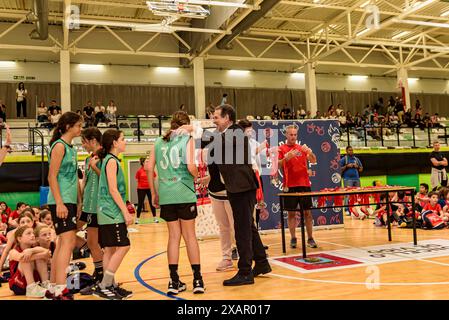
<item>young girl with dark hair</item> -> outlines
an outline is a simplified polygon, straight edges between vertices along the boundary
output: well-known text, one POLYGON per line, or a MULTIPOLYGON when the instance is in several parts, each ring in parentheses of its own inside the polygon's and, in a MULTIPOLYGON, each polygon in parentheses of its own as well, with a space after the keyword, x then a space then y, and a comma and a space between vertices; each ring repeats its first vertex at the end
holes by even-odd
POLYGON ((28 297, 40 298, 44 297, 48 283, 48 270, 47 263, 51 255, 49 250, 35 245, 35 237, 33 228, 26 226, 24 226, 17 229, 15 233, 15 240, 17 244, 10 252, 10 269, 11 277, 9 280, 10 289, 17 295, 25 295, 28 297), (42 284, 38 284, 40 280, 42 284))
POLYGON ((67 112, 62 115, 55 128, 50 142, 49 161, 49 171, 48 178, 50 189, 47 203, 52 214, 52 219, 58 239, 58 245, 54 253, 52 261, 52 274, 55 277, 50 280, 52 284, 46 294, 46 299, 65 300, 72 300, 73 298, 66 286, 67 267, 69 266, 71 255, 76 243, 77 217, 81 207, 81 196, 77 173, 78 168, 77 161, 77 154, 76 150, 71 143, 74 138, 80 136, 82 124, 82 117, 73 112, 67 112))
POLYGON ((144 166, 146 158, 142 157, 140 160, 141 167, 136 173, 135 178, 137 181, 138 185, 137 187, 138 199, 137 218, 135 222, 137 224, 139 223, 139 219, 144 205, 145 197, 147 197, 149 201, 150 207, 154 220, 157 224, 159 222, 156 216, 156 210, 152 203, 151 191, 149 186, 148 177, 144 166))
POLYGON ((161 206, 161 216, 167 223, 169 234, 168 247, 167 251, 170 275, 167 294, 176 294, 186 290, 186 285, 179 278, 178 272, 179 250, 181 234, 186 244, 188 255, 193 272, 193 293, 204 293, 205 289, 200 268, 200 253, 195 231, 195 219, 197 215, 197 209, 196 205, 197 199, 194 187, 194 179, 198 176, 198 171, 194 162, 195 152, 194 142, 190 135, 177 130, 182 126, 190 124, 189 116, 184 112, 178 111, 173 114, 170 130, 164 136, 157 139, 150 152, 148 176, 153 177, 155 165, 157 167, 159 187, 159 194, 156 192, 153 179, 149 180, 153 203, 155 207, 161 206))
MULTIPOLYGON (((103 275, 103 252, 99 244, 98 239, 97 201, 98 197, 98 188, 101 163, 97 154, 101 148, 102 135, 98 128, 93 127, 82 130, 82 144, 84 149, 91 154, 85 159, 85 172, 83 182, 83 207, 81 216, 79 220, 83 225, 87 223, 87 244, 91 254, 95 270, 93 276, 95 282, 101 282, 103 275)), ((87 289, 85 290, 81 290, 81 294, 91 294, 92 290, 87 289)))
POLYGON ((110 129, 104 132, 102 139, 102 149, 99 150, 98 155, 102 161, 98 191, 98 208, 99 240, 100 246, 104 249, 103 262, 103 267, 104 271, 102 281, 94 288, 93 295, 110 300, 120 300, 128 298, 132 296, 132 292, 119 287, 114 280, 115 274, 130 248, 130 242, 128 235, 127 226, 132 224, 133 220, 125 205, 126 189, 125 178, 118 157, 121 153, 125 151, 126 144, 124 138, 123 132, 114 129, 110 129))

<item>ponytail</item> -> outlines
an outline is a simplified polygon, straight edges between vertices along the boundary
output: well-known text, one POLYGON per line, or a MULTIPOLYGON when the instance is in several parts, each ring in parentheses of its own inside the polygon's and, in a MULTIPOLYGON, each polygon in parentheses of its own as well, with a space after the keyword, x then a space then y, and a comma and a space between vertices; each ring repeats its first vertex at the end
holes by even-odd
POLYGON ((177 129, 183 125, 187 125, 190 124, 190 119, 188 115, 185 111, 176 111, 172 116, 171 125, 170 130, 167 131, 163 137, 163 140, 167 142, 170 141, 170 137, 172 133, 172 131, 177 129))
POLYGON ((122 131, 115 129, 109 129, 104 132, 101 140, 101 144, 102 148, 98 150, 97 154, 100 159, 104 159, 106 156, 111 150, 113 146, 113 142, 118 140, 119 139, 122 132, 122 131))
POLYGON ((53 135, 51 141, 50 139, 49 146, 51 147, 55 141, 56 141, 62 137, 62 136, 68 129, 73 127, 77 123, 81 121, 82 121, 82 117, 79 115, 73 112, 69 111, 70 112, 66 112, 62 115, 53 131, 53 135))

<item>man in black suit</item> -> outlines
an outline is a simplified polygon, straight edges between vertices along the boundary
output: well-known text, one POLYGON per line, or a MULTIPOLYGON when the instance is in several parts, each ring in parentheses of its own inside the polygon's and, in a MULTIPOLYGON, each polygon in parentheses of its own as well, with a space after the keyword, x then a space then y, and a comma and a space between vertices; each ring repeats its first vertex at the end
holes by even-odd
POLYGON ((215 108, 213 116, 213 121, 219 131, 215 133, 209 133, 214 139, 209 145, 209 150, 214 151, 208 159, 209 166, 218 169, 219 175, 215 175, 215 179, 220 179, 224 183, 233 212, 236 243, 239 254, 238 272, 234 277, 223 282, 224 286, 235 286, 255 283, 253 277, 271 272, 271 268, 266 257, 265 250, 254 222, 253 213, 256 203, 256 191, 258 187, 257 179, 252 168, 249 141, 242 128, 236 124, 236 114, 234 108, 229 105, 222 105, 215 108), (252 260, 256 262, 252 270, 252 260))

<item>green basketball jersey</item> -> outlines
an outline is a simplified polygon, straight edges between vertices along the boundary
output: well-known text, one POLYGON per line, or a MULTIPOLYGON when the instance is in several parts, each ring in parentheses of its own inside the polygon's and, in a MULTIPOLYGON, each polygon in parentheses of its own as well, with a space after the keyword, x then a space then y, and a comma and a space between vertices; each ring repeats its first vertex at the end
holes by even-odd
MULTIPOLYGON (((93 156, 89 156, 85 161, 85 177, 86 175, 83 197, 83 212, 94 214, 98 213, 97 212, 97 208, 98 190, 99 178, 93 169, 89 167, 89 162, 92 157, 93 156)), ((101 167, 101 162, 98 162, 96 166, 101 167)))
POLYGON ((156 140, 155 145, 155 157, 158 175, 159 187, 159 205, 189 203, 196 203, 197 199, 194 187, 194 179, 188 170, 186 162, 186 158, 187 144, 190 138, 190 135, 177 135, 168 142, 164 141, 161 137, 156 140))
MULTIPOLYGON (((78 188, 78 177, 77 154, 76 150, 73 146, 68 144, 62 139, 58 139, 58 140, 54 142, 50 149, 48 157, 49 164, 51 161, 51 154, 56 144, 61 143, 64 145, 64 155, 60 167, 57 178, 63 203, 68 204, 77 204, 78 188)), ((56 204, 54 197, 50 189, 47 200, 47 204, 52 205, 56 204)))
POLYGON ((98 215, 98 222, 100 225, 104 225, 121 223, 125 222, 123 215, 120 208, 115 202, 110 193, 107 179, 106 168, 108 161, 117 161, 117 188, 124 202, 126 201, 126 187, 124 175, 123 171, 120 164, 120 160, 113 155, 109 153, 102 162, 101 169, 101 173, 99 178, 98 195, 97 211, 98 215))

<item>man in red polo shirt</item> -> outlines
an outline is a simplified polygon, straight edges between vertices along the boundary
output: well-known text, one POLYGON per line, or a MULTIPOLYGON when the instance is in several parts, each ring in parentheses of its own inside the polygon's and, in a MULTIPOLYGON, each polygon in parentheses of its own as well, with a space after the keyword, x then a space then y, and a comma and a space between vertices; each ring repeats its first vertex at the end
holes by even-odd
MULTIPOLYGON (((284 179, 283 183, 285 192, 293 193, 294 192, 311 192, 311 183, 309 177, 308 166, 308 162, 316 163, 317 159, 312 150, 305 145, 301 145, 297 144, 297 129, 294 125, 286 127, 286 143, 280 146, 278 150, 279 167, 283 169, 284 179)), ((310 209, 312 205, 311 197, 300 198, 285 198, 285 207, 289 209, 297 208, 299 203, 305 215, 305 225, 307 230, 308 238, 307 243, 309 247, 316 248, 317 245, 312 236, 313 228, 313 218, 310 209)), ((291 235, 290 248, 297 248, 296 230, 297 224, 296 215, 297 211, 288 211, 288 224, 291 235)))

